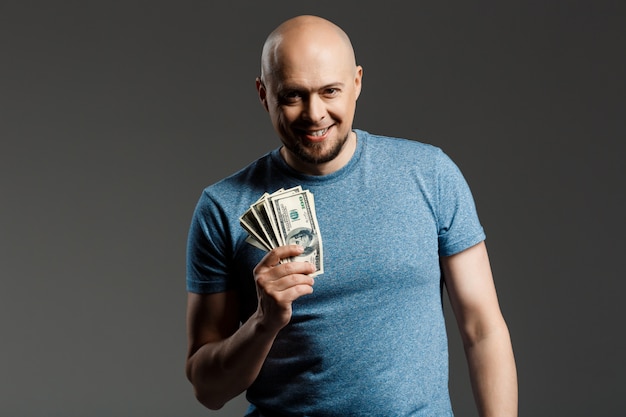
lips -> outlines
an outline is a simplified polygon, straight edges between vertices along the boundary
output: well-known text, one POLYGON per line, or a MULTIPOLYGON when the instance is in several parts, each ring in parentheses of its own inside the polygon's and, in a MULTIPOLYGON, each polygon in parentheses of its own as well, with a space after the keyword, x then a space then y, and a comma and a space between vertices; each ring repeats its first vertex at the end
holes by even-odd
POLYGON ((304 135, 304 136, 308 141, 315 142, 320 142, 324 140, 328 137, 328 133, 330 129, 331 128, 323 128, 325 129, 311 130, 303 131, 304 135))

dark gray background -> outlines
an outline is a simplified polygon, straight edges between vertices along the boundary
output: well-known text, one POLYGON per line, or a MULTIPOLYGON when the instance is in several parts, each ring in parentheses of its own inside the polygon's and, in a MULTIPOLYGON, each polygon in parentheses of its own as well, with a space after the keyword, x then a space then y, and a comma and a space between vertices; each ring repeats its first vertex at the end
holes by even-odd
MULTIPOLYGON (((219 7, 208 1, 0 1, 0 414, 4 416, 236 416, 246 407, 240 398, 212 415, 197 403, 184 376, 185 338, 184 251, 191 212, 202 188, 239 168, 279 144, 253 87, 264 36, 282 20, 300 13, 320 14, 335 21, 350 33, 365 77, 355 126, 376 133, 408 137, 442 146, 457 162, 471 184, 486 232, 502 306, 511 330, 519 371, 521 416, 622 416, 626 407, 623 323, 624 185, 623 142, 625 138, 625 9, 622 1, 419 1, 407 2, 319 1, 306 7, 295 1, 253 2, 232 1, 219 7)), ((451 337, 451 391, 458 416, 475 416, 459 340, 454 330, 451 337)))

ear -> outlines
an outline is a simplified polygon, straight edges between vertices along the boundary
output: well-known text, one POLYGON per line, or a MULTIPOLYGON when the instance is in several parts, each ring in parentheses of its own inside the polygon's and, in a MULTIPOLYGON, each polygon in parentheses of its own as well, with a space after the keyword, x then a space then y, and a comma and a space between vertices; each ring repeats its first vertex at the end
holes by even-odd
POLYGON ((255 83, 256 81, 256 87, 259 98, 262 104, 266 111, 269 111, 267 101, 267 91, 265 86, 260 77, 257 77, 255 83))
POLYGON ((357 66, 356 68, 355 81, 354 79, 355 85, 355 100, 356 98, 357 100, 360 95, 361 90, 362 86, 362 82, 363 70, 362 66, 357 66))

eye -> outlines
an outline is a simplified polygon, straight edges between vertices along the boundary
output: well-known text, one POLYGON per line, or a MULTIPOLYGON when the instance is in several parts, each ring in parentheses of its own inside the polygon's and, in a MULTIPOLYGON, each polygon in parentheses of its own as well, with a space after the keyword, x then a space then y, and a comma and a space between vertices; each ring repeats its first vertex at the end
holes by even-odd
POLYGON ((333 87, 329 87, 324 90, 324 95, 328 97, 332 97, 338 95, 340 90, 336 88, 333 87))
POLYGON ((280 96, 280 100, 284 103, 294 103, 299 101, 303 98, 302 97, 301 93, 297 91, 284 91, 280 96))

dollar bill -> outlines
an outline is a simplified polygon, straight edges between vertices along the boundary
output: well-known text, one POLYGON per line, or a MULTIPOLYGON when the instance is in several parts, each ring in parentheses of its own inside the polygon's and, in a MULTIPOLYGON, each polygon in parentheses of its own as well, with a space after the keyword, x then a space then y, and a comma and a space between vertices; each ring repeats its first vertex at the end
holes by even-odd
POLYGON ((265 237, 264 231, 254 215, 253 210, 247 210, 240 218, 240 223, 243 228, 248 232, 249 236, 249 241, 254 241, 254 246, 262 248, 268 251, 272 249, 272 245, 269 239, 265 237))
POLYGON ((270 198, 274 212, 278 228, 278 234, 281 238, 284 244, 297 244, 303 246, 305 250, 301 255, 291 259, 291 261, 308 262, 313 263, 316 267, 318 274, 323 273, 323 248, 315 211, 313 194, 306 190, 294 194, 282 195, 270 198))
POLYGON ((288 244, 298 244, 304 247, 304 252, 299 256, 284 260, 280 262, 310 262, 316 266, 316 272, 312 275, 319 275, 323 273, 323 245, 316 214, 313 193, 298 186, 287 190, 281 189, 271 194, 266 193, 254 203, 250 207, 240 218, 241 225, 248 233, 247 242, 262 250, 271 250, 272 248, 288 244))

